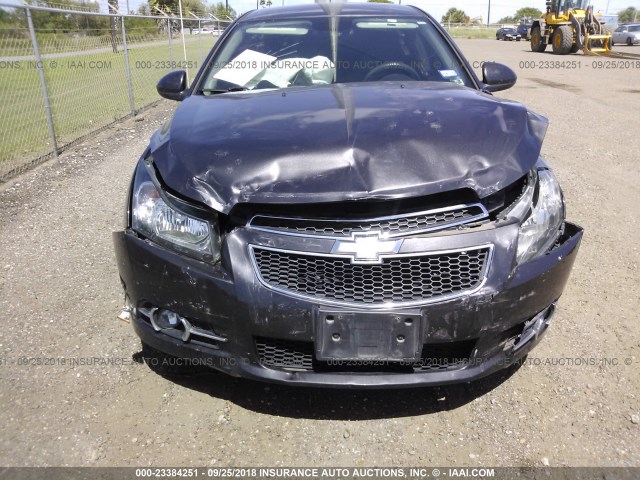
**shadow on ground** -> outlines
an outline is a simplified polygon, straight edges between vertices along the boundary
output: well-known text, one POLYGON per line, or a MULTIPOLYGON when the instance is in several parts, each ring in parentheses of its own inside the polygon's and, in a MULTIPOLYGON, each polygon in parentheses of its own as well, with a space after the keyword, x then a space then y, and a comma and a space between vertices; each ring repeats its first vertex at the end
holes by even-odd
MULTIPOLYGON (((403 417, 429 414, 456 409, 491 391, 510 378, 523 364, 523 360, 509 367, 475 382, 437 387, 427 387, 404 389, 376 390, 359 390, 347 389, 296 387, 265 383, 235 378, 203 367, 190 369, 189 373, 170 372, 160 367, 147 366, 157 374, 178 385, 221 399, 228 400, 243 408, 260 413, 285 417, 324 420, 366 420, 403 417)), ((144 363, 142 359, 143 353, 139 352, 134 355, 134 360, 144 363)))

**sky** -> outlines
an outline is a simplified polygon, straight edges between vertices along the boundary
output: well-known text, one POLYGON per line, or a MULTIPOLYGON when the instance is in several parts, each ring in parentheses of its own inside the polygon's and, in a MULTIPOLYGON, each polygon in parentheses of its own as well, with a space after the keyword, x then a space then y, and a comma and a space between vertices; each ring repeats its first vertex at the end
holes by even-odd
MULTIPOLYGON (((489 0, 432 1, 432 0, 392 0, 396 3, 400 1, 404 4, 414 5, 419 7, 439 20, 449 8, 453 7, 464 10, 467 15, 473 18, 481 16, 486 23, 489 0)), ((545 0, 491 0, 491 21, 495 22, 501 18, 512 15, 521 7, 535 7, 543 11, 545 10, 545 0)), ((640 9, 640 2, 636 0, 594 0, 592 3, 596 12, 600 10, 604 13, 609 3, 609 13, 614 14, 630 5, 640 9)), ((255 9, 255 0, 229 0, 230 5, 239 13, 255 9)), ((284 1, 285 5, 304 3, 310 3, 310 0, 273 0, 274 6, 279 5, 284 1)))
MULTIPOLYGON (((521 7, 535 7, 544 11, 545 7, 545 0, 456 0, 451 1, 441 0, 392 0, 396 3, 400 1, 404 4, 418 6, 439 20, 449 8, 453 7, 464 10, 466 14, 472 18, 481 17, 486 22, 489 1, 491 2, 491 22, 495 22, 504 17, 513 15, 521 7)), ((596 12, 606 13, 607 9, 609 14, 615 14, 629 6, 633 6, 640 11, 640 0, 592 0, 596 12)), ((257 0, 228 0, 229 4, 238 14, 255 9, 257 0)), ((272 0, 274 6, 310 3, 314 0, 272 0)), ((141 5, 147 3, 146 0, 128 0, 130 10, 135 10, 141 5)), ((101 10, 107 11, 106 0, 99 0, 101 10)), ((22 3, 18 0, 0 0, 0 3, 22 3)), ((221 0, 202 0, 209 4, 216 3, 221 0)), ((127 0, 119 0, 120 4, 124 5, 127 0)))

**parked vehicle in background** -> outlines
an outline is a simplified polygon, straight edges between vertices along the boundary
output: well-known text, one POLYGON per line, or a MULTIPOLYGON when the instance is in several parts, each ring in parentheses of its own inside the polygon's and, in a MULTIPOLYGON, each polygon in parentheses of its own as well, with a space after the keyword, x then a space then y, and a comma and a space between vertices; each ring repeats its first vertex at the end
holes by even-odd
POLYGON ((193 34, 212 35, 219 35, 222 33, 222 29, 213 28, 209 27, 201 27, 203 28, 193 30, 193 34))
POLYGON ((532 25, 530 24, 520 24, 516 29, 517 33, 520 34, 523 39, 528 40, 529 40, 530 36, 530 30, 532 25))
POLYGON ((629 24, 627 25, 620 25, 612 34, 611 44, 625 44, 630 46, 636 44, 640 44, 640 24, 629 24))
POLYGON ((496 40, 505 40, 514 41, 512 40, 520 41, 522 37, 516 30, 515 28, 500 28, 496 33, 496 40))

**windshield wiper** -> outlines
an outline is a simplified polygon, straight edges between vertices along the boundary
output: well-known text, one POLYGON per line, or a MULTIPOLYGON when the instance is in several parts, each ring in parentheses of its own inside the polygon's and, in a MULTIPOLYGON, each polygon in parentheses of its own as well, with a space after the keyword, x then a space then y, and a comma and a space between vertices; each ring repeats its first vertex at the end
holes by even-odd
POLYGON ((235 86, 237 87, 232 87, 228 89, 212 89, 208 88, 200 89, 199 92, 202 93, 208 93, 215 94, 231 92, 243 91, 247 91, 248 89, 247 87, 239 86, 235 86))

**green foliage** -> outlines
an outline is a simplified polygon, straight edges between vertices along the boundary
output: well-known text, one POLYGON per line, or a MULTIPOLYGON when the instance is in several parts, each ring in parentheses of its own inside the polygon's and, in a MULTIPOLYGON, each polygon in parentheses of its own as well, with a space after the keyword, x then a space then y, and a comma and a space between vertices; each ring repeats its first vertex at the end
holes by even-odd
POLYGON ((623 10, 618 13, 618 23, 628 23, 636 21, 640 21, 640 14, 634 7, 630 6, 623 10))
POLYGON ((516 21, 520 23, 521 19, 531 20, 536 19, 542 17, 543 13, 542 11, 536 8, 532 7, 524 7, 517 10, 513 16, 516 21))
MULTIPOLYGON (((77 32, 82 31, 84 35, 99 35, 104 34, 104 30, 109 28, 109 17, 87 15, 61 14, 62 13, 43 11, 32 11, 32 17, 35 29, 40 33, 48 32, 64 33, 77 32)), ((43 0, 29 1, 31 5, 47 7, 62 8, 84 11, 99 12, 99 5, 97 1, 93 2, 78 1, 72 0, 57 0, 53 1, 43 0)), ((23 10, 17 10, 16 15, 22 22, 25 15, 23 10)))
POLYGON ((467 16, 465 12, 456 8, 450 8, 441 19, 441 23, 467 23, 467 16))
MULTIPOLYGON (((182 0, 182 12, 184 17, 188 17, 191 13, 197 16, 203 16, 207 8, 201 0, 182 0)), ((148 2, 151 7, 156 7, 168 13, 179 14, 179 0, 149 0, 148 2)))
POLYGON ((497 23, 500 24, 511 24, 516 23, 513 16, 508 16, 500 19, 497 23))
POLYGON ((226 17, 235 18, 237 14, 235 10, 232 7, 226 8, 224 2, 219 2, 215 4, 208 7, 207 11, 213 15, 218 18, 224 18, 226 17))
POLYGON ((21 11, 7 11, 0 9, 0 30, 4 36, 12 38, 28 38, 28 33, 26 30, 26 20, 23 15, 17 13, 21 11))

